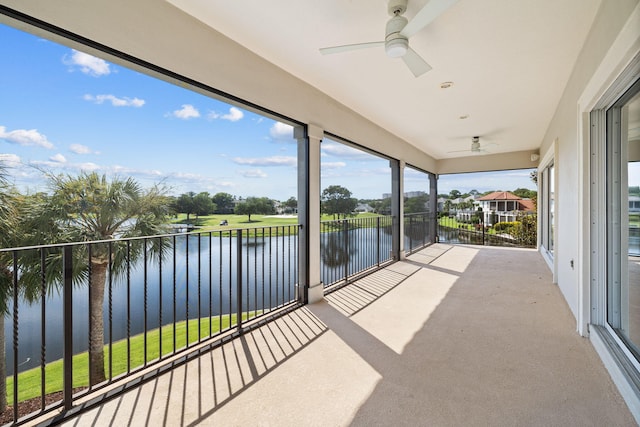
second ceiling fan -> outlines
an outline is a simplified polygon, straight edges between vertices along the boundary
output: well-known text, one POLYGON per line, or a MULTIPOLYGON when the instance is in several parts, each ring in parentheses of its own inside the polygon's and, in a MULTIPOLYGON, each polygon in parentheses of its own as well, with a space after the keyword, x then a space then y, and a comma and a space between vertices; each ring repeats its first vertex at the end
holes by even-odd
POLYGON ((402 15, 406 10, 408 0, 390 0, 388 6, 388 13, 392 16, 386 25, 385 40, 330 47, 320 49, 321 54, 334 54, 353 50, 384 46, 387 56, 394 58, 401 57, 414 76, 419 77, 433 68, 409 46, 409 38, 428 25, 458 0, 431 0, 409 21, 402 15))

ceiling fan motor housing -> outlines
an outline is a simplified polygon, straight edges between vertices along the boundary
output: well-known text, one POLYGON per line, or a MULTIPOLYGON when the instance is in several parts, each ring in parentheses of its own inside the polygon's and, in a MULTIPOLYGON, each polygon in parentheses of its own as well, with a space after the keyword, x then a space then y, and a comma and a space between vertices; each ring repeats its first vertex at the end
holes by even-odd
POLYGON ((389 0, 388 7, 388 14, 391 16, 395 16, 403 14, 406 11, 407 7, 408 0, 389 0))
POLYGON ((400 15, 396 15, 388 21, 386 27, 385 46, 385 50, 388 56, 395 58, 404 56, 408 49, 408 38, 400 34, 403 28, 407 25, 408 21, 407 19, 400 15))

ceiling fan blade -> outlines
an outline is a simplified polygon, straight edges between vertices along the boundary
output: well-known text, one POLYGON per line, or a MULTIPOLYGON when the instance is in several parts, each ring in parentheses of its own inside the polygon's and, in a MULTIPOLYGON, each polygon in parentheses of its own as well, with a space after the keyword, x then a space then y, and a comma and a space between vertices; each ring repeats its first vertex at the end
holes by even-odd
POLYGON ((412 49, 410 47, 402 58, 405 63, 415 77, 418 77, 432 69, 433 68, 412 49))
POLYGON ((385 41, 380 41, 376 42, 372 42, 353 44, 338 46, 323 48, 319 49, 320 53, 324 55, 340 53, 349 51, 369 48, 381 46, 384 46, 385 41))
POLYGON ((408 38, 428 25, 447 9, 458 1, 456 0, 430 0, 414 17, 403 29, 400 34, 408 38))

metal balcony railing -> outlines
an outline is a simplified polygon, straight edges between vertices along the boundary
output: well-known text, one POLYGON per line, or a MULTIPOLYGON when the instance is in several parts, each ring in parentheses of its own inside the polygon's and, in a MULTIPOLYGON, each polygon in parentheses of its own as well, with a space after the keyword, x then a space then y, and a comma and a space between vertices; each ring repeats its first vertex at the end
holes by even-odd
POLYGON ((423 248, 431 243, 430 238, 431 234, 430 217, 430 212, 423 212, 419 213, 404 214, 404 248, 407 253, 411 253, 423 248))
POLYGON ((392 262, 392 230, 393 220, 392 216, 377 216, 379 217, 356 218, 321 222, 321 280, 326 288, 341 283, 347 283, 367 272, 374 271, 387 263, 392 262))
POLYGON ((438 236, 439 242, 513 247, 535 247, 536 243, 536 237, 535 220, 526 224, 518 224, 508 227, 506 223, 500 223, 495 224, 491 227, 481 223, 478 219, 471 216, 467 218, 451 217, 445 215, 438 218, 438 236), (504 224, 506 227, 499 227, 500 224, 504 224))
POLYGON ((6 310, 1 319, 0 340, 5 339, 7 345, 5 370, 8 402, 13 412, 13 424, 21 423, 58 408, 70 409, 77 399, 127 376, 177 355, 189 353, 206 341, 222 334, 241 330, 243 322, 263 316, 277 309, 296 303, 295 285, 298 281, 299 225, 227 230, 19 248, 0 249, 0 274, 4 275, 6 310), (92 368, 89 350, 97 344, 104 361, 104 378, 92 368), (36 401, 37 410, 26 417, 19 411, 20 403, 27 400, 36 401))

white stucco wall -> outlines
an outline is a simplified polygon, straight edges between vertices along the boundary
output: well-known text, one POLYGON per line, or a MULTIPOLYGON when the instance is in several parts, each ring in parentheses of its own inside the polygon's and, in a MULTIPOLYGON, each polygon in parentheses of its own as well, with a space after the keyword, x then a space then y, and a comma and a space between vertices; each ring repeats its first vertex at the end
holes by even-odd
POLYGON ((555 167, 558 190, 556 194, 555 231, 555 277, 564 296, 578 323, 578 329, 582 331, 581 324, 585 324, 580 314, 581 296, 584 292, 586 278, 581 273, 584 263, 588 261, 588 238, 584 238, 583 221, 589 217, 588 207, 583 202, 588 196, 588 187, 584 188, 584 178, 589 170, 583 151, 581 122, 582 112, 579 106, 579 101, 585 89, 638 4, 638 0, 604 0, 597 15, 553 118, 542 142, 540 152, 544 153, 548 151, 554 141, 557 141, 555 167))

